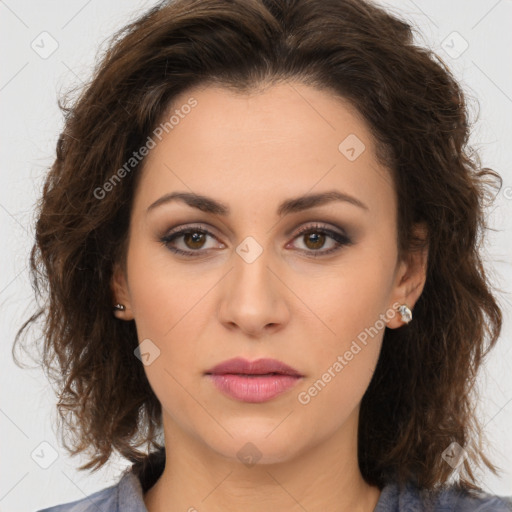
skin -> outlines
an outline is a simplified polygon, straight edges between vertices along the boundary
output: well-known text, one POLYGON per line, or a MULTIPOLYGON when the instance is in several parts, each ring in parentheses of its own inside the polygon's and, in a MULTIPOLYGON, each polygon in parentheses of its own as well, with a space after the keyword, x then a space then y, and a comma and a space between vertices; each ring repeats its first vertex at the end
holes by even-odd
POLYGON ((297 82, 286 82, 244 96, 213 85, 194 89, 177 98, 175 106, 184 105, 191 96, 198 104, 149 152, 134 199, 125 270, 117 264, 112 284, 115 299, 127 308, 114 314, 121 320, 135 320, 140 343, 149 337, 161 354, 143 369, 162 406, 167 463, 162 476, 143 497, 149 512, 180 510, 263 512, 273 510, 321 512, 373 511, 381 490, 364 482, 357 462, 357 433, 359 405, 373 374, 379 355, 383 326, 324 388, 305 405, 298 401, 298 394, 308 390, 350 347, 359 334, 385 315, 385 324, 390 330, 405 325, 392 306, 405 303, 412 309, 425 283, 427 253, 417 253, 399 262, 396 242, 397 200, 389 172, 377 162, 369 128, 345 100, 297 82), (266 403, 244 403, 225 396, 203 374, 217 363, 238 356, 251 360, 266 357, 278 359, 299 370, 305 377, 292 389, 266 403), (368 206, 367 210, 346 202, 333 202, 279 218, 276 207, 285 199, 334 189, 355 197, 368 206), (225 203, 232 210, 228 216, 205 213, 176 200, 147 211, 147 207, 166 193, 178 191, 203 194, 225 203), (212 233, 199 242, 180 236, 172 245, 183 250, 203 252, 196 258, 174 254, 159 240, 174 227, 200 224, 212 233), (348 235, 353 243, 325 256, 312 256, 337 245, 328 235, 318 241, 307 234, 296 235, 299 228, 318 224, 348 235), (337 147, 351 133, 365 144, 365 150, 352 162, 337 147), (249 264, 235 250, 248 235, 255 239, 263 252, 249 264), (262 456, 254 466, 245 465, 236 454, 248 441, 254 444, 262 456))

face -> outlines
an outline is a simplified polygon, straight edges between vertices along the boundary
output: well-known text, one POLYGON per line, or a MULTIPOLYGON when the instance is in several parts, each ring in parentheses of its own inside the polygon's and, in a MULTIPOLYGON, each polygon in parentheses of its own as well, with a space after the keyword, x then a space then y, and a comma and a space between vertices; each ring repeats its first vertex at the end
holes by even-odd
POLYGON ((404 324, 395 312, 397 303, 412 306, 421 292, 423 276, 411 264, 397 260, 396 198, 389 172, 378 164, 369 128, 348 103, 328 93, 291 81, 248 96, 211 86, 183 93, 172 108, 182 112, 149 151, 134 198, 125 273, 117 269, 113 283, 116 300, 126 305, 126 311, 116 313, 121 320, 135 320, 147 377, 162 406, 165 435, 184 435, 223 456, 235 459, 240 448, 250 441, 258 448, 263 462, 284 461, 328 439, 355 429, 360 402, 377 364, 384 328, 398 328, 404 324), (252 361, 262 358, 275 359, 297 370, 301 377, 282 377, 257 377, 262 386, 248 383, 249 377, 231 376, 232 391, 248 385, 253 392, 242 399, 216 387, 222 378, 205 374, 214 366, 237 356, 252 361), (208 197, 194 204, 183 199, 160 199, 173 192, 208 197), (276 396, 265 395, 265 388, 284 385, 276 396), (318 194, 317 200, 299 198, 318 194))

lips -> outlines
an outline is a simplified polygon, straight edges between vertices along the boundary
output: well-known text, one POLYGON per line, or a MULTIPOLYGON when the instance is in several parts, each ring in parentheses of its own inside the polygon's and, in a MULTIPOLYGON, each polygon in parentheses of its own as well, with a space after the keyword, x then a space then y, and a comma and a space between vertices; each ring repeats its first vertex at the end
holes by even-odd
POLYGON ((251 362, 241 358, 236 358, 222 362, 204 373, 215 387, 226 396, 241 402, 258 403, 269 401, 290 390, 301 381, 303 376, 295 369, 275 359, 261 359, 251 362))
POLYGON ((229 374, 250 376, 255 375, 261 376, 266 375, 285 375, 297 377, 304 377, 299 371, 278 360, 265 358, 256 360, 252 362, 242 358, 233 358, 217 365, 207 371, 206 375, 222 375, 229 374))

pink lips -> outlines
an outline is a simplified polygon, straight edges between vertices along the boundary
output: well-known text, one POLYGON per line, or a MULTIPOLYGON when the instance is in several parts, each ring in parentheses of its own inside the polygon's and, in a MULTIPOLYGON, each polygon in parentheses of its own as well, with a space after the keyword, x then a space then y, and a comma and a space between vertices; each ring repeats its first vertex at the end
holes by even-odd
POLYGON ((235 399, 247 402, 258 403, 270 400, 291 388, 303 377, 297 370, 275 359, 261 359, 251 362, 241 358, 235 358, 223 362, 210 369, 206 373, 216 387, 225 394, 235 399))

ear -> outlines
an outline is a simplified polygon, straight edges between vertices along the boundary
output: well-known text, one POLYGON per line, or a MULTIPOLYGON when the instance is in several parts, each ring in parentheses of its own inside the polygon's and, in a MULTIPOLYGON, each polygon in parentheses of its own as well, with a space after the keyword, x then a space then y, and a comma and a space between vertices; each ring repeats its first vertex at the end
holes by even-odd
POLYGON ((425 248, 412 251, 407 254, 406 261, 402 260, 398 263, 395 278, 394 285, 389 308, 395 310, 395 315, 387 321, 387 327, 392 328, 398 328, 405 324, 400 314, 397 309, 399 305, 406 304, 412 312, 415 304, 423 291, 426 280, 428 256, 428 230, 426 224, 422 223, 415 225, 413 230, 416 237, 420 238, 427 242, 425 248))
POLYGON ((113 309, 114 314, 117 318, 125 320, 133 320, 134 318, 131 306, 130 296, 127 281, 126 273, 119 263, 114 263, 112 278, 110 284, 113 297, 113 302, 112 307, 115 304, 121 304, 125 306, 124 310, 113 309))

